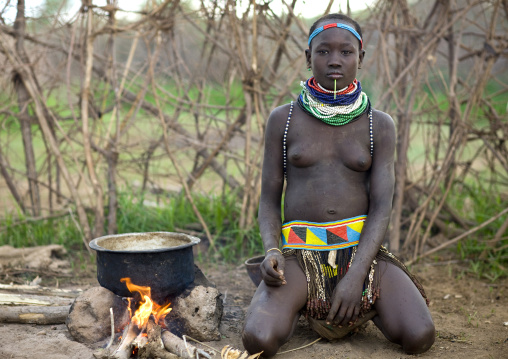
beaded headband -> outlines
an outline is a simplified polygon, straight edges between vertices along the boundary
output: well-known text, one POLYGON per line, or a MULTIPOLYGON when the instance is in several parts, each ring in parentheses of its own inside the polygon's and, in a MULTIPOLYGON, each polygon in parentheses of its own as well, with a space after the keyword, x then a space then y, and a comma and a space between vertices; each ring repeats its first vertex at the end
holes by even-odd
POLYGON ((320 33, 325 30, 331 28, 339 28, 344 29, 349 31, 360 41, 361 47, 360 49, 363 49, 363 42, 360 36, 356 30, 352 27, 351 26, 339 23, 331 23, 333 24, 328 24, 315 29, 310 36, 308 42, 308 46, 310 47, 311 42, 313 39, 315 37, 320 33))

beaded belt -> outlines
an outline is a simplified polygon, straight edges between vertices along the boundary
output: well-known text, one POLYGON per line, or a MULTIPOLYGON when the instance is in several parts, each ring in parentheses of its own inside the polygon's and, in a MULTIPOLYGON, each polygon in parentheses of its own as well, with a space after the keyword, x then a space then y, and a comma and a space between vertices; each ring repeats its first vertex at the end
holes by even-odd
POLYGON ((282 225, 282 249, 302 249, 322 251, 329 251, 346 248, 358 245, 362 229, 367 216, 363 215, 343 220, 323 223, 303 221, 291 221, 282 225))

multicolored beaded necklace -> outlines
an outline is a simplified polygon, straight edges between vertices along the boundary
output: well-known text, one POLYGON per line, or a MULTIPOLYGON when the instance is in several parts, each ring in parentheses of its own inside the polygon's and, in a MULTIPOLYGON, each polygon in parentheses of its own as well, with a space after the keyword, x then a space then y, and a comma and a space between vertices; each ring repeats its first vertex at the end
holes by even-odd
POLYGON ((357 119, 371 106, 367 95, 362 90, 360 81, 356 80, 346 88, 336 91, 327 90, 317 83, 313 76, 305 82, 301 81, 302 90, 298 100, 298 105, 308 114, 319 119, 328 125, 338 126, 347 124, 357 119))

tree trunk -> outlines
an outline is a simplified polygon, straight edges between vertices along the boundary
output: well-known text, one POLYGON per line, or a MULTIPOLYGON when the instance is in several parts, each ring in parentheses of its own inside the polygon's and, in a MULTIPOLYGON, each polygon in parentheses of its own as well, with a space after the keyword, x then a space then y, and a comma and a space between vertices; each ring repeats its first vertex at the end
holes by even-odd
POLYGON ((104 232, 104 209, 103 190, 100 182, 96 174, 95 165, 92 155, 91 144, 91 134, 89 128, 89 100, 93 60, 93 43, 94 39, 92 34, 93 18, 93 10, 90 8, 87 0, 83 0, 83 5, 87 7, 88 11, 87 18, 86 58, 85 67, 85 75, 82 92, 81 107, 81 113, 83 140, 83 144, 86 162, 96 201, 94 213, 95 215, 95 223, 92 235, 96 237, 102 236, 104 232))
MULTIPOLYGON (((14 77, 14 85, 18 98, 19 116, 25 156, 25 164, 28 181, 31 206, 31 214, 34 216, 39 216, 41 211, 39 188, 37 181, 37 175, 31 130, 31 118, 28 111, 28 105, 30 97, 23 83, 20 79, 17 72, 14 77)), ((24 48, 24 42, 26 22, 25 15, 25 5, 24 0, 18 0, 16 18, 14 24, 14 29, 16 33, 16 52, 23 63, 28 64, 29 62, 28 57, 24 48)))

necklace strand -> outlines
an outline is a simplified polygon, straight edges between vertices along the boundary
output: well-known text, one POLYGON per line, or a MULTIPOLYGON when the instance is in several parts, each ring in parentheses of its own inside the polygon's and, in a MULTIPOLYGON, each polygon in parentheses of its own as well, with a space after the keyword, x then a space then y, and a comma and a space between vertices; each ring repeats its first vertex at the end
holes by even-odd
POLYGON ((361 86, 360 82, 356 80, 346 88, 336 92, 325 89, 313 78, 301 83, 302 89, 301 93, 298 99, 298 105, 308 114, 319 119, 327 124, 337 126, 344 125, 354 121, 366 111, 370 105, 368 97, 365 93, 361 91, 361 86), (337 96, 337 92, 342 93, 337 96))
POLYGON ((345 91, 348 90, 349 86, 347 86, 342 89, 334 91, 332 90, 328 90, 324 88, 321 84, 317 83, 317 85, 320 89, 321 90, 326 93, 336 94, 340 94, 340 93, 345 91))

